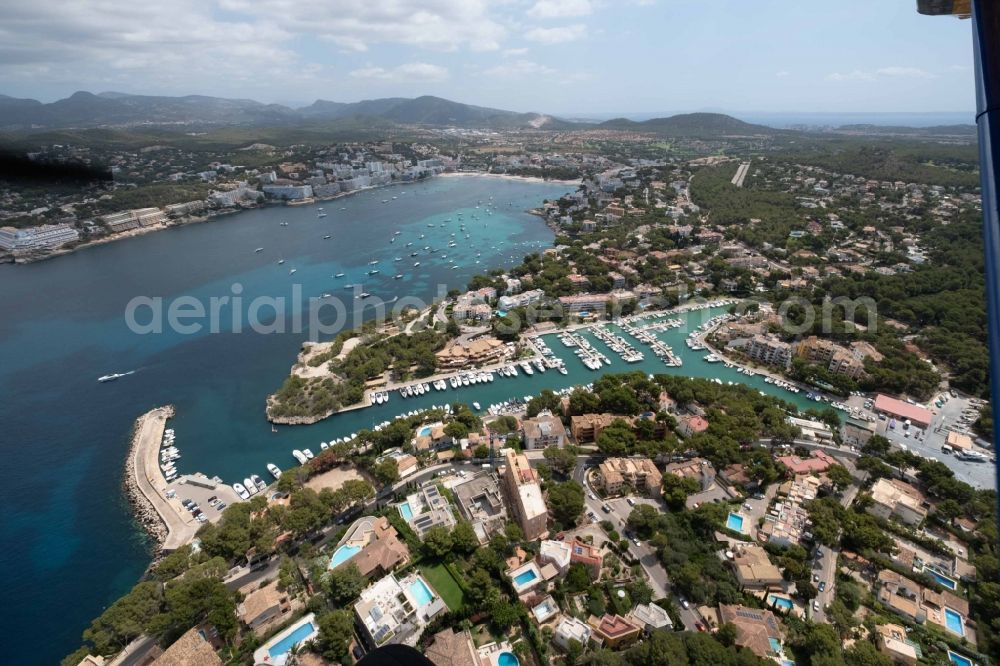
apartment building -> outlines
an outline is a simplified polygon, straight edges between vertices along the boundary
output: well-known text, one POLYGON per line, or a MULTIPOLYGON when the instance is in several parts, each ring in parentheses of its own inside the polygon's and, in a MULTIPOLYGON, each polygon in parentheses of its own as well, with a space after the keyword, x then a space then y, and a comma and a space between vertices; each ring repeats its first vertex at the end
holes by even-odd
POLYGON ((13 252, 24 252, 36 250, 54 249, 67 243, 79 240, 79 232, 69 224, 54 224, 52 225, 44 225, 22 229, 16 229, 12 227, 0 227, 0 249, 13 252))
POLYGON ((772 335, 765 335, 759 334, 754 336, 746 343, 744 350, 751 359, 763 364, 787 367, 791 357, 791 346, 772 335))
POLYGON ((608 458, 598 466, 597 481, 608 494, 614 495, 619 494, 625 489, 626 485, 648 493, 658 492, 662 483, 662 475, 653 462, 647 458, 608 458))
POLYGON ((548 514, 542 493, 537 472, 531 468, 526 457, 508 448, 505 455, 505 466, 502 472, 503 489, 513 517, 522 530, 526 540, 530 541, 546 535, 548 514))
POLYGON ((493 473, 483 473, 452 488, 460 514, 471 524, 482 544, 486 543, 491 534, 502 530, 508 519, 507 512, 502 499, 498 480, 493 473))
POLYGON ((566 438, 566 431, 561 419, 544 410, 535 417, 525 419, 522 423, 521 434, 524 449, 529 450, 544 449, 549 446, 564 447, 566 438))
POLYGON ((601 414, 587 414, 572 416, 570 419, 570 432, 574 440, 579 444, 587 443, 595 441, 603 429, 609 426, 617 419, 621 419, 622 417, 607 413, 601 414))

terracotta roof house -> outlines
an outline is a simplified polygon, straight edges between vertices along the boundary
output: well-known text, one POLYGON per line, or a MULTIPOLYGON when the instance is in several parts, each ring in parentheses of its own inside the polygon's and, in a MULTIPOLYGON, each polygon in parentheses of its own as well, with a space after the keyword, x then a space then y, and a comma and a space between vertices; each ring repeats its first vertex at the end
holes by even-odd
POLYGON ((719 604, 719 624, 732 624, 736 627, 737 633, 736 644, 748 649, 761 658, 773 658, 781 653, 781 642, 784 637, 784 630, 779 621, 771 611, 757 609, 739 605, 719 604))
POLYGON ((237 612, 242 622, 248 627, 255 631, 268 624, 276 618, 283 616, 291 611, 291 602, 287 592, 278 589, 278 581, 274 581, 247 594, 245 598, 237 607, 237 612))
POLYGON ((176 641, 165 650, 153 663, 157 666, 222 666, 223 662, 216 653, 215 649, 203 635, 203 631, 198 627, 194 627, 186 632, 176 641))
POLYGON ((452 627, 435 634, 431 645, 426 648, 424 655, 437 666, 480 666, 480 662, 471 637, 468 631, 457 632, 452 627))
POLYGON ((618 615, 606 614, 600 618, 591 615, 587 621, 593 631, 593 638, 600 640, 605 647, 614 648, 631 642, 638 638, 642 632, 642 628, 625 618, 618 615))

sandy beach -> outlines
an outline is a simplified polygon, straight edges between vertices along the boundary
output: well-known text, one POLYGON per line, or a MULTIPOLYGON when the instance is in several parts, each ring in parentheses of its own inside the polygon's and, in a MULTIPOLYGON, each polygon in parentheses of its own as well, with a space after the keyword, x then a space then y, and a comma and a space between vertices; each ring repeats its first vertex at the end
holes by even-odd
POLYGON ((448 178, 459 177, 483 177, 512 180, 536 183, 547 183, 562 184, 575 187, 581 184, 582 180, 572 180, 550 179, 534 176, 523 176, 507 174, 502 174, 482 172, 446 172, 435 176, 448 178))

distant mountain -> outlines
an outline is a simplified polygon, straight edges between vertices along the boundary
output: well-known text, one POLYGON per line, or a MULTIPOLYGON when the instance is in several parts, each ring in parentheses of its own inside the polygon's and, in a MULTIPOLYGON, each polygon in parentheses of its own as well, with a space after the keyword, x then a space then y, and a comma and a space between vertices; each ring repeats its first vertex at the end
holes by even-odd
POLYGON ((612 119, 599 124, 602 128, 651 132, 671 136, 711 136, 726 135, 775 134, 777 130, 765 126, 748 123, 728 115, 716 113, 690 113, 661 118, 655 118, 639 122, 621 118, 612 119))
POLYGON ((864 124, 841 125, 833 131, 856 134, 910 135, 917 136, 955 136, 974 137, 977 133, 977 127, 973 124, 942 125, 921 127, 899 126, 864 124))
POLYGON ((555 128, 573 125, 538 113, 521 113, 470 105, 432 96, 413 98, 387 98, 348 103, 320 100, 298 109, 276 104, 264 104, 250 99, 231 99, 195 95, 179 97, 133 95, 111 92, 96 94, 82 91, 47 105, 35 100, 0 96, 0 129, 8 130, 182 125, 203 126, 264 125, 280 126, 308 121, 351 119, 360 123, 370 120, 374 125, 392 124, 497 128, 541 127, 555 128))

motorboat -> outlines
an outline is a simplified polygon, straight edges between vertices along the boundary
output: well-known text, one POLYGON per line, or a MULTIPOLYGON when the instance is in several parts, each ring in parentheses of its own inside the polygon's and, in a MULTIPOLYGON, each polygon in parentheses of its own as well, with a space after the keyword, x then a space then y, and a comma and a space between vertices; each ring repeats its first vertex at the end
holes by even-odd
POLYGON ((254 495, 258 492, 257 488, 255 484, 249 476, 243 480, 243 484, 246 490, 250 496, 254 495))
POLYGON ((250 478, 256 487, 258 492, 262 492, 266 489, 266 485, 259 475, 253 474, 250 478))
POLYGON ((244 486, 241 483, 237 482, 232 484, 233 489, 241 499, 246 500, 250 498, 250 494, 244 486))
POLYGON ((280 469, 276 465, 272 463, 268 463, 267 468, 269 472, 276 479, 280 479, 282 473, 280 469))
POLYGON ((310 449, 306 448, 307 449, 303 449, 303 453, 305 454, 306 458, 310 460, 314 458, 315 457, 313 453, 310 449))
POLYGON ((309 458, 305 455, 302 451, 295 449, 297 450, 293 450, 292 454, 296 461, 301 464, 305 464, 309 458))

